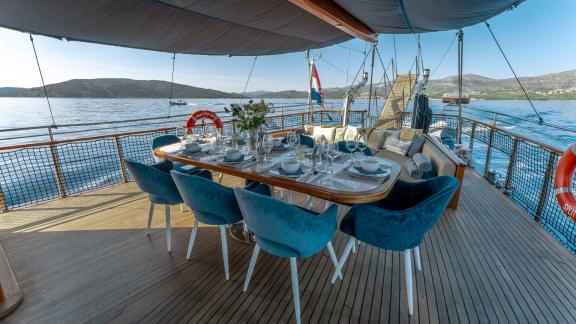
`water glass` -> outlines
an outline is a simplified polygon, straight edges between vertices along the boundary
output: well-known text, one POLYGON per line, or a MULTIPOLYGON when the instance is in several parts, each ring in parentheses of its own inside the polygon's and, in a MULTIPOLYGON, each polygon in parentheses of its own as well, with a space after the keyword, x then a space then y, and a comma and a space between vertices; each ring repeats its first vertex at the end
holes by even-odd
POLYGON ((262 146, 265 152, 264 161, 269 162, 271 161, 271 159, 270 155, 272 150, 274 146, 274 141, 273 137, 267 134, 266 133, 263 137, 263 141, 262 146))
POLYGON ((325 147, 326 152, 325 152, 330 160, 330 166, 329 173, 331 174, 335 174, 334 161, 334 160, 340 153, 339 148, 337 143, 333 143, 331 144, 326 144, 325 147))
POLYGON ((358 148, 358 142, 357 142, 353 140, 349 140, 345 142, 346 146, 346 149, 351 153, 353 162, 356 163, 356 159, 354 153, 358 148))
POLYGON ((293 129, 289 134, 288 139, 287 137, 287 142, 289 145, 292 152, 291 153, 292 157, 296 155, 295 150, 297 143, 298 145, 299 140, 299 136, 293 129))

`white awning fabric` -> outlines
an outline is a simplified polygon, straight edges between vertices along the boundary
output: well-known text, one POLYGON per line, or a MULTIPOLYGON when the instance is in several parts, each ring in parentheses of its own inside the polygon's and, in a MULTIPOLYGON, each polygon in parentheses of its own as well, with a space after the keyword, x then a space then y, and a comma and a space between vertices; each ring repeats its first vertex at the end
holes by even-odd
MULTIPOLYGON (((348 40, 352 37, 286 0, 95 0, 0 0, 0 26, 30 33, 73 40, 175 53, 219 55, 266 55, 300 51, 328 46, 348 40)), ((455 29, 475 24, 488 19, 522 2, 521 0, 333 0, 341 7, 377 33, 416 33, 455 29)))

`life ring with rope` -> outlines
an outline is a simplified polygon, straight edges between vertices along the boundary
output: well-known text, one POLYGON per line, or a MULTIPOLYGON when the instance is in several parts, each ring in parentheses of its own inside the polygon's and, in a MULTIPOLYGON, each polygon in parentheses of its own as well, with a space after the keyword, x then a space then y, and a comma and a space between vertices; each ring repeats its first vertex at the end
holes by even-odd
POLYGON ((211 111, 205 110, 199 110, 191 114, 186 123, 185 127, 190 131, 196 126, 196 121, 201 120, 208 119, 212 121, 215 127, 219 129, 223 128, 223 124, 219 117, 218 118, 217 114, 211 111))
POLYGON ((573 180, 576 167, 576 144, 572 144, 565 152, 559 160, 556 171, 554 181, 554 192, 561 209, 566 216, 576 222, 576 197, 573 191, 573 180))

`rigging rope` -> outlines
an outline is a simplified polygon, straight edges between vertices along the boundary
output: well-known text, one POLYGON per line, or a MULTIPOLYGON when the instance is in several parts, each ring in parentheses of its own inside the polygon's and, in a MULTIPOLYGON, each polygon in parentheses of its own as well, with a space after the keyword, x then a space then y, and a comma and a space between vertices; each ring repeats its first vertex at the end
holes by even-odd
POLYGON ((445 52, 444 53, 442 57, 433 71, 430 75, 430 79, 432 77, 438 69, 444 60, 446 56, 450 50, 454 43, 456 39, 457 35, 458 34, 455 34, 449 46, 445 52))
POLYGON ((348 87, 349 81, 349 77, 350 63, 351 45, 351 41, 348 41, 348 52, 347 63, 346 80, 346 87, 348 87))
POLYGON ((346 75, 347 79, 346 83, 348 86, 348 78, 352 77, 348 73, 341 69, 337 66, 332 63, 321 57, 320 60, 326 63, 332 67, 339 72, 340 72, 345 75, 346 75))
POLYGON ((394 55, 395 69, 394 74, 395 72, 395 76, 398 75, 398 71, 397 67, 398 63, 397 56, 396 41, 394 33, 393 36, 393 43, 394 55))
POLYGON ((390 89, 392 89, 392 85, 388 76, 387 75, 387 71, 390 66, 391 63, 388 64, 388 66, 385 66, 384 64, 378 48, 376 48, 376 52, 377 54, 381 65, 384 70, 383 76, 385 77, 387 82, 390 87, 390 89))
POLYGON ((173 57, 172 58, 173 62, 172 67, 171 80, 170 95, 169 102, 168 117, 172 116, 171 115, 171 109, 173 92, 174 80, 175 61, 175 54, 177 53, 173 53, 173 57))
POLYGON ((255 56, 251 67, 250 72, 244 87, 243 92, 240 99, 240 104, 241 104, 244 98, 247 88, 248 85, 251 79, 255 65, 256 61, 258 57, 259 56, 255 56))
POLYGON ((30 39, 33 49, 37 65, 41 79, 42 84, 48 106, 49 109, 52 122, 52 126, 57 129, 56 125, 51 105, 49 99, 43 76, 39 62, 39 61, 35 47, 34 40, 32 34, 29 34, 30 39))
POLYGON ((539 122, 539 124, 543 124, 544 122, 543 118, 540 116, 523 85, 517 76, 516 73, 507 57, 498 41, 495 36, 488 22, 486 21, 485 20, 485 25, 486 25, 489 31, 497 46, 504 58, 508 66, 512 72, 516 80, 532 108, 538 118, 539 122))

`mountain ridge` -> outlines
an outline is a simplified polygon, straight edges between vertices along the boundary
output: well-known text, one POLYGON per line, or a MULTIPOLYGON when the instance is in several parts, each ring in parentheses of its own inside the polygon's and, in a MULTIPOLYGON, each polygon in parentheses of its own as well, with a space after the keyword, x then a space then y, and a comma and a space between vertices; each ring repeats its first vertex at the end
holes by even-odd
MULTIPOLYGON (((46 88, 49 96, 59 98, 169 98, 171 82, 159 80, 136 80, 124 78, 99 78, 97 79, 75 79, 47 85, 46 88)), ((568 71, 519 78, 532 99, 576 99, 576 69, 568 71)), ((464 74, 463 79, 464 93, 470 94, 472 98, 481 99, 525 99, 524 95, 514 78, 495 79, 475 74, 464 74)), ((172 98, 240 98, 241 94, 174 83, 172 98)), ((457 76, 449 76, 445 78, 430 80, 426 88, 426 93, 432 98, 441 98, 444 93, 457 93, 457 76)), ((246 92, 245 97, 263 99, 282 98, 286 99, 307 98, 307 91, 297 90, 269 91, 265 90, 246 92)), ((42 87, 29 88, 5 87, 0 87, 0 97, 44 97, 44 91, 42 87)), ((323 89, 326 99, 342 99, 346 91, 347 87, 333 87, 323 89)), ((380 97, 386 97, 390 89, 391 84, 378 83, 373 85, 373 91, 380 97)), ((364 86, 360 91, 360 97, 368 97, 369 86, 364 86)))

